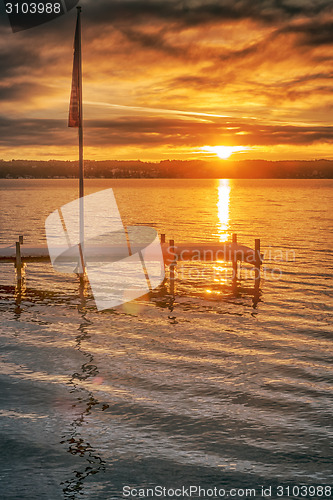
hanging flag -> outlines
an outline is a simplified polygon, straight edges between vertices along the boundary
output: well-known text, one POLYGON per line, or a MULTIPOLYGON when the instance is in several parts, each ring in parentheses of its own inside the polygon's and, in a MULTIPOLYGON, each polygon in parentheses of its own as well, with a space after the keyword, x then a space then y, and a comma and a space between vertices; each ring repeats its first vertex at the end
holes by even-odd
POLYGON ((71 127, 82 127, 82 93, 81 60, 81 32, 80 13, 78 10, 78 14, 76 27, 74 43, 74 57, 73 64, 72 85, 70 103, 68 126, 71 127))

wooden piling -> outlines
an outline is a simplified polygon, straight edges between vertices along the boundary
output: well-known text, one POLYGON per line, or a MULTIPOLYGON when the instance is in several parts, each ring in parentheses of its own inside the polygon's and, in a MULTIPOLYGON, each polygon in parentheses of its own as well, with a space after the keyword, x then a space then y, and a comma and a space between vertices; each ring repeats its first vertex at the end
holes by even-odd
POLYGON ((22 264, 21 253, 20 242, 16 242, 16 257, 15 264, 17 276, 17 284, 20 286, 22 282, 22 264))
POLYGON ((20 235, 19 238, 19 242, 22 246, 23 244, 24 240, 23 242, 24 238, 23 235, 20 235))
MULTIPOLYGON (((169 267, 170 277, 170 296, 171 294, 174 298, 175 292, 175 274, 176 260, 174 259, 171 263, 169 267)), ((174 252, 174 240, 170 240, 169 243, 169 253, 174 252)))
MULTIPOLYGON (((164 279, 164 284, 165 282, 165 267, 164 258, 161 263, 161 272, 163 273, 164 279)), ((164 244, 165 244, 166 240, 166 236, 164 233, 160 235, 160 239, 161 245, 164 244)))
MULTIPOLYGON (((233 279, 237 279, 238 273, 238 263, 237 258, 236 251, 232 249, 232 253, 231 257, 233 273, 233 279)), ((238 244, 237 243, 237 234, 232 234, 232 243, 238 244)))
POLYGON ((260 274, 261 260, 260 245, 261 247, 260 239, 255 239, 255 280, 257 284, 260 280, 260 274))
POLYGON ((260 250, 261 244, 260 239, 255 239, 255 253, 256 263, 256 267, 260 267, 261 265, 261 255, 260 250))

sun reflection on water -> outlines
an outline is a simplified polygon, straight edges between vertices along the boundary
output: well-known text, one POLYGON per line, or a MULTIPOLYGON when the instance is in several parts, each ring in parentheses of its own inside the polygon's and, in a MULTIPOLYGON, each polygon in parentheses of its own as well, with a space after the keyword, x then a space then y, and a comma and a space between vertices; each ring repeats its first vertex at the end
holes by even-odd
MULTIPOLYGON (((230 240, 231 236, 229 223, 230 217, 230 194, 231 188, 229 179, 220 179, 217 184, 218 196, 216 205, 217 207, 217 231, 216 235, 220 243, 224 243, 230 240)), ((228 268, 228 264, 224 261, 216 261, 212 267, 214 274, 213 282, 215 286, 220 285, 227 285, 228 278, 227 274, 228 268)))
POLYGON ((224 242, 228 241, 230 235, 229 232, 229 215, 230 193, 231 189, 230 185, 230 181, 227 179, 220 179, 218 187, 218 200, 217 204, 218 212, 218 218, 219 222, 218 231, 219 241, 224 242))

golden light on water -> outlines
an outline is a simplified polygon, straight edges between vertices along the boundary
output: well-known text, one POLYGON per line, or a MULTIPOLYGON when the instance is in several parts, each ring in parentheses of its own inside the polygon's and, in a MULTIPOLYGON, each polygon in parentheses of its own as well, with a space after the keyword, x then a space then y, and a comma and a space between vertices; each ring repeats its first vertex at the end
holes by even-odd
POLYGON ((230 185, 230 181, 227 179, 220 179, 218 187, 218 200, 217 204, 218 212, 218 233, 220 242, 224 242, 228 241, 229 237, 229 215, 230 193, 231 188, 230 185))

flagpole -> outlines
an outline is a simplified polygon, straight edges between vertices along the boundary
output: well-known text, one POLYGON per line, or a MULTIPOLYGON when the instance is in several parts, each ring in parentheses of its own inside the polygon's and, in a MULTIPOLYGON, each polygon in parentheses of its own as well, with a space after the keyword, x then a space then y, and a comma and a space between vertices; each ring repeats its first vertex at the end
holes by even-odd
POLYGON ((83 147, 83 116, 82 93, 82 59, 81 36, 81 12, 82 8, 78 5, 77 10, 78 41, 79 46, 78 55, 79 59, 78 70, 79 104, 79 125, 78 129, 79 141, 79 201, 80 219, 79 223, 80 227, 80 242, 79 246, 81 265, 80 279, 82 282, 85 273, 84 252, 84 170, 83 147))
POLYGON ((78 128, 79 150, 79 236, 79 245, 78 243, 80 261, 78 265, 79 269, 80 282, 84 281, 85 266, 84 257, 84 169, 83 146, 83 110, 82 87, 82 59, 81 36, 81 7, 77 6, 77 18, 74 41, 74 49, 73 68, 71 93, 68 126, 78 128))
POLYGON ((82 94, 82 60, 81 37, 81 12, 82 8, 79 6, 77 9, 78 22, 79 36, 78 35, 79 43, 79 82, 78 80, 79 88, 79 195, 82 199, 84 195, 84 175, 83 152, 83 117, 82 94))

